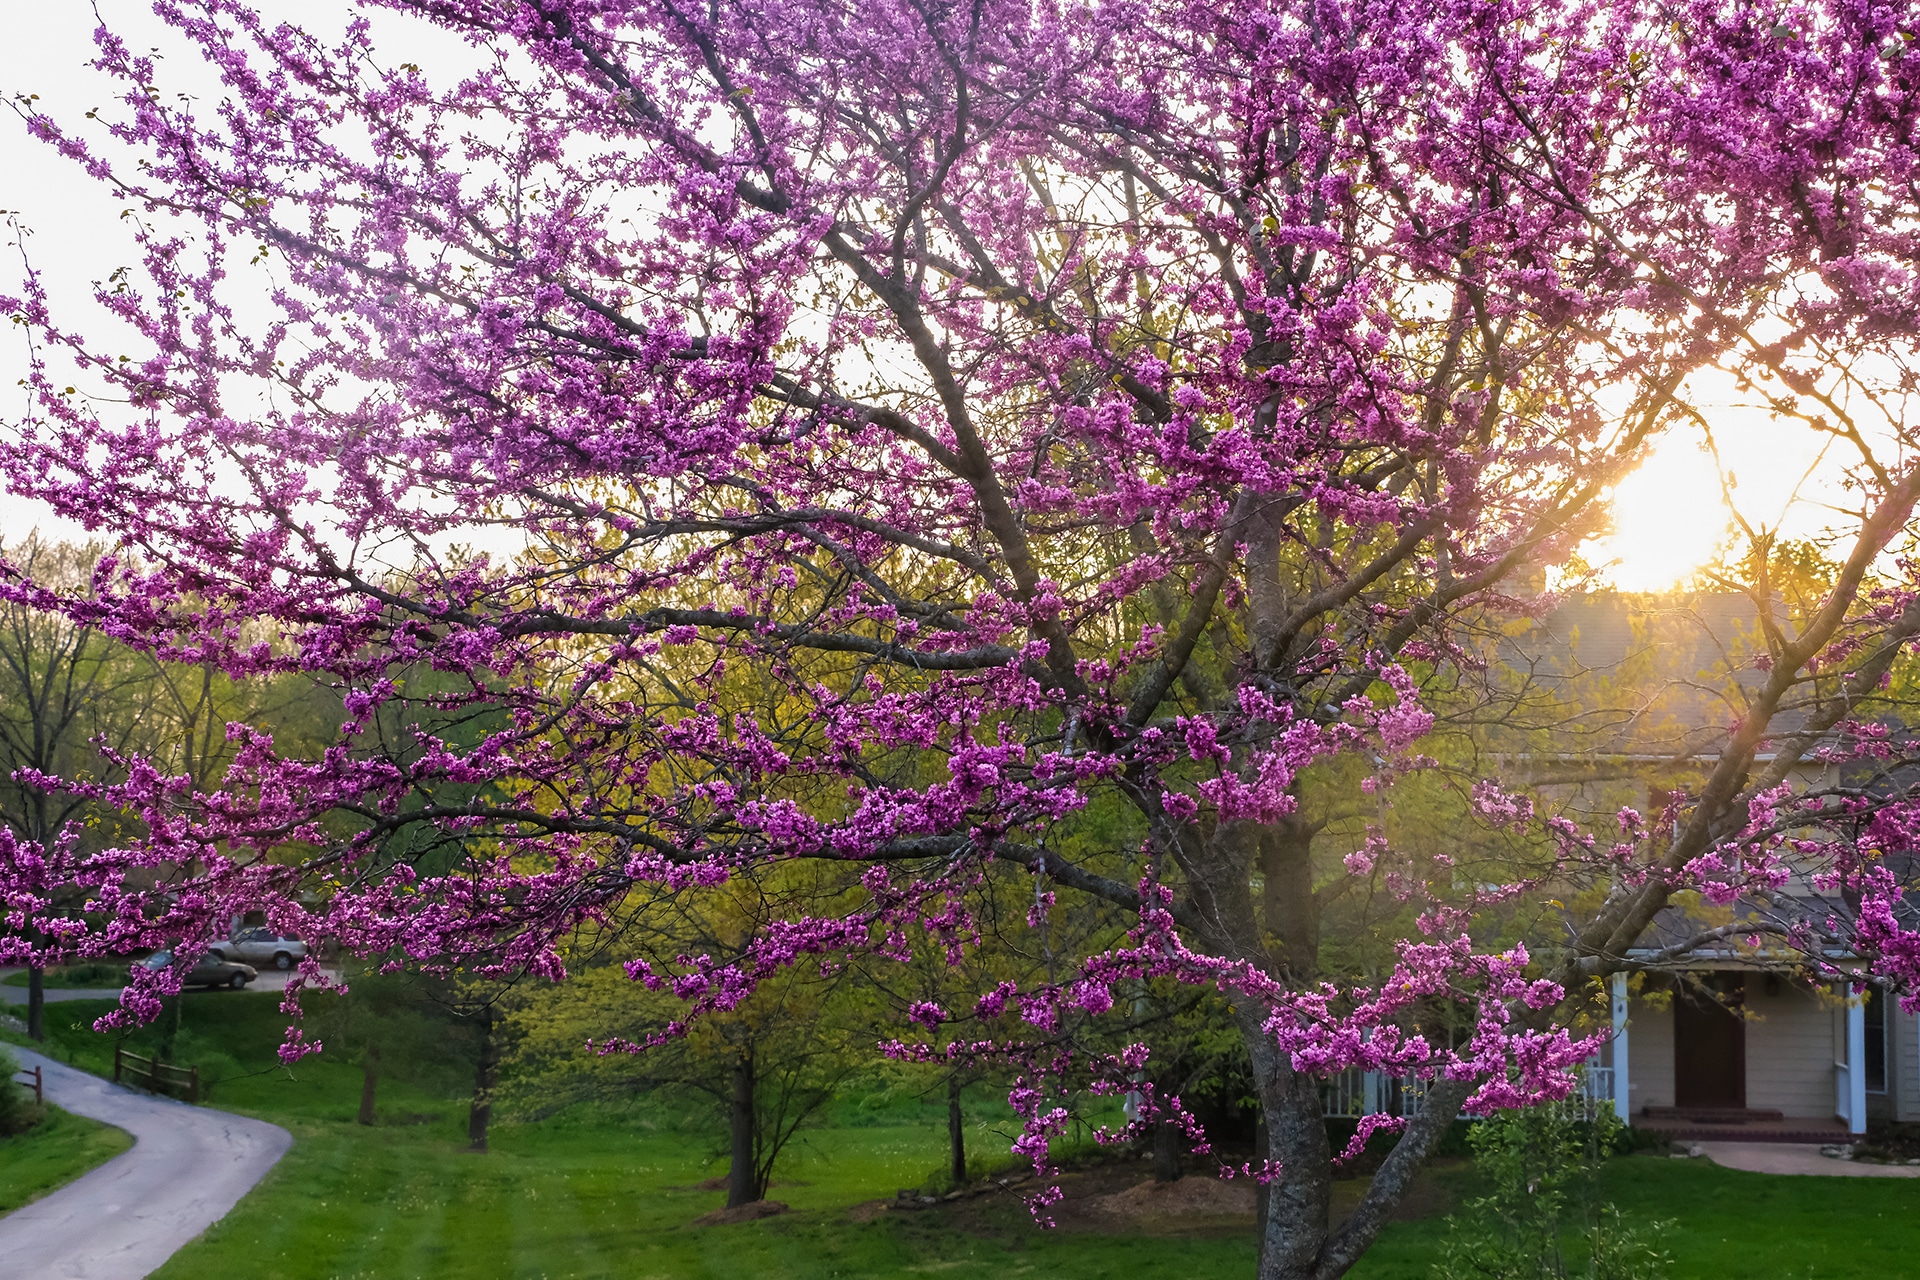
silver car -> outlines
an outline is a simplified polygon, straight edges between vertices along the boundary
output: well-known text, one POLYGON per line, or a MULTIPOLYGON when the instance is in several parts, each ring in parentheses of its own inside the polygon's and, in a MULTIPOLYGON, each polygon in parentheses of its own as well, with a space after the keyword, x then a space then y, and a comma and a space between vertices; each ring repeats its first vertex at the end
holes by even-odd
MULTIPOLYGON (((194 965, 181 977, 182 988, 190 986, 223 987, 240 990, 257 977, 256 969, 248 965, 231 961, 210 952, 198 958, 194 965)), ((140 962, 146 968, 157 971, 171 967, 174 962, 171 950, 162 950, 154 953, 140 962)))
POLYGON ((281 970, 289 970, 308 953, 306 944, 297 939, 277 934, 271 928, 254 927, 240 930, 230 941, 212 944, 209 949, 210 954, 223 960, 239 960, 263 967, 270 965, 281 970))

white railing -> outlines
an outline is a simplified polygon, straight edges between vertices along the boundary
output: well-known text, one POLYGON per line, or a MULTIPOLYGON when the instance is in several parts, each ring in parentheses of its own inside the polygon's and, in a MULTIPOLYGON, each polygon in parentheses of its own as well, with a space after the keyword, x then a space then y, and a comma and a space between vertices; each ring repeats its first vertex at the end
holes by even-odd
POLYGON ((1368 1081, 1365 1073, 1356 1068, 1323 1080, 1324 1115, 1356 1118, 1368 1113, 1368 1081))
POLYGON ((1599 1113, 1613 1108, 1615 1097, 1615 1068, 1587 1065, 1582 1069, 1580 1087, 1577 1095, 1583 1104, 1584 1118, 1591 1120, 1599 1113))

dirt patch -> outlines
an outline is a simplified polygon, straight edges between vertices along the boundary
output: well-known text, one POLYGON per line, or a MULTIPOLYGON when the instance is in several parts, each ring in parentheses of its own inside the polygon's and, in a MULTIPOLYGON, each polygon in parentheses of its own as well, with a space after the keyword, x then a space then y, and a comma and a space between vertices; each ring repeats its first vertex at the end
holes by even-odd
MULTIPOLYGON (((1255 1220, 1256 1184, 1244 1177, 1227 1180, 1199 1171, 1167 1185, 1145 1179, 1145 1162, 1128 1162, 1067 1173, 1060 1180, 1064 1198, 1049 1210, 1059 1232, 1152 1237, 1229 1237, 1252 1231, 1255 1220)), ((1031 1181, 1013 1185, 983 1187, 959 1201, 917 1204, 883 1203, 906 1224, 942 1227, 1007 1242, 1011 1246, 1035 1230, 1025 1199, 1040 1188, 1031 1181)), ((1447 1157, 1422 1170, 1394 1215, 1396 1220, 1414 1220, 1443 1215, 1456 1207, 1453 1171, 1468 1162, 1447 1157)), ((1328 1225, 1338 1225, 1354 1211, 1370 1185, 1369 1178, 1338 1179, 1333 1183, 1328 1225)), ((859 1205, 859 1210, 877 1215, 879 1211, 859 1205)))
POLYGON ((694 1185, 693 1189, 701 1191, 723 1191, 727 1189, 730 1181, 729 1175, 724 1174, 704 1180, 694 1185))
POLYGON ((1190 1176, 1171 1182, 1143 1181, 1122 1191, 1093 1198, 1086 1203, 1088 1211, 1099 1217, 1135 1222, 1174 1219, 1191 1221, 1196 1218, 1245 1218, 1250 1222, 1256 1213, 1256 1188, 1251 1181, 1190 1176))
POLYGON ((768 1200, 760 1200, 736 1206, 717 1209, 694 1220, 689 1225, 699 1227, 744 1223, 790 1212, 789 1206, 783 1202, 768 1200))
POLYGON ((849 1221, 860 1224, 865 1224, 873 1222, 889 1211, 888 1201, 878 1199, 863 1202, 849 1209, 846 1216, 849 1221))

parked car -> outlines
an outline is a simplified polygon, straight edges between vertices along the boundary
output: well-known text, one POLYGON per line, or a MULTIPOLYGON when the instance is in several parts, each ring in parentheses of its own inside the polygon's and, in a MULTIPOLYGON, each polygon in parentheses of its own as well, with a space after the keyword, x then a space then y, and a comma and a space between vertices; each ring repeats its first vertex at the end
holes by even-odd
MULTIPOLYGON (((259 975, 251 965, 226 960, 209 954, 201 957, 183 977, 181 986, 227 987, 236 990, 242 989, 259 975)), ((175 962, 171 951, 162 950, 151 955, 140 962, 149 969, 156 971, 170 967, 175 962)))
POLYGON ((239 960, 262 966, 269 964, 280 970, 289 970, 308 953, 306 944, 298 939, 279 935, 269 928, 253 927, 239 931, 230 941, 211 945, 209 953, 224 960, 239 960))

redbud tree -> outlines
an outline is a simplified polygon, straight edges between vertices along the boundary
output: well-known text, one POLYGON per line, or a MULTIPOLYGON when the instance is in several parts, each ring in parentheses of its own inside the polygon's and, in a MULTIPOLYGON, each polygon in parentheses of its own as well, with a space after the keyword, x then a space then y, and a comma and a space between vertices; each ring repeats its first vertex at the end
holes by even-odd
MULTIPOLYGON (((215 664, 237 679, 305 672, 339 691, 345 723, 324 753, 282 751, 262 725, 233 724, 234 765, 210 792, 130 758, 120 785, 65 781, 139 817, 141 835, 109 851, 7 842, 5 956, 99 954, 169 941, 191 954, 247 907, 288 931, 424 965, 563 976, 563 940, 644 903, 813 859, 853 877, 833 910, 789 910, 725 954, 629 956, 631 977, 681 998, 692 1021, 789 968, 986 942, 969 905, 999 875, 1031 876, 1036 929, 1064 893, 1103 900, 1132 919, 1126 935, 961 1006, 917 1008, 892 1053, 1012 1065, 1027 1152, 1042 1160, 1069 1079, 1118 1092, 1145 1078, 1141 1051, 1078 1053, 1060 1032, 1170 978, 1224 991, 1246 1042, 1262 1112, 1263 1278, 1339 1276, 1367 1249, 1454 1118, 1563 1095, 1594 1044, 1568 1012, 1683 889, 1726 900, 1795 882, 1845 898, 1830 924, 1885 979, 1911 983, 1920 947, 1894 910, 1912 817, 1899 785, 1797 790, 1792 769, 1818 753, 1898 754, 1898 736, 1867 710, 1920 624, 1905 542, 1920 475, 1913 454, 1920 61, 1910 9, 1859 0, 1096 1, 372 0, 325 31, 270 21, 243 0, 158 0, 158 14, 219 80, 218 96, 176 97, 160 63, 103 27, 95 66, 120 92, 89 121, 16 111, 127 210, 141 254, 97 291, 111 321, 81 323, 28 266, 6 303, 27 354, 33 407, 5 436, 8 486, 120 541, 83 599, 12 574, 6 591, 171 661, 215 664), (1697 786, 1594 823, 1482 758, 1434 858, 1398 854, 1381 826, 1331 824, 1316 778, 1367 814, 1427 770, 1436 714, 1473 724, 1480 622, 1546 604, 1517 590, 1603 528, 1607 491, 1671 428, 1714 429, 1697 388, 1715 370, 1832 444, 1831 580, 1799 616, 1767 618, 1760 670, 1697 786), (1322 1080, 1357 1066, 1430 1082, 1358 1210, 1330 1231, 1322 1080), (1351 882, 1406 904, 1390 967, 1366 980, 1322 966, 1321 912, 1351 882), (1475 933, 1486 911, 1549 892, 1571 907, 1531 950, 1475 933), (1443 849, 1496 833, 1529 851, 1523 874, 1462 876, 1443 849), (84 919, 45 911, 70 886, 90 895, 84 919), (1438 1006, 1466 1030, 1448 1041, 1425 1030, 1438 1006), (1015 1013, 1028 1036, 970 1035, 1015 1013)), ((1775 613, 1762 553, 1727 570, 1775 613)), ((151 1016, 165 971, 128 990, 126 1017, 151 1016)), ((1184 1123, 1178 1100, 1146 1092, 1145 1116, 1184 1123)))

